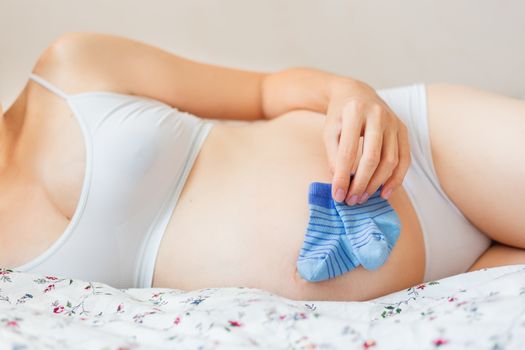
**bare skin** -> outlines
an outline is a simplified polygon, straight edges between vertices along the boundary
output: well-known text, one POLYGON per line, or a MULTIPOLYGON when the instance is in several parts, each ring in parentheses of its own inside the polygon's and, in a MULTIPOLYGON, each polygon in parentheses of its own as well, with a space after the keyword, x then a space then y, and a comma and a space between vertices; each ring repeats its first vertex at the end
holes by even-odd
MULTIPOLYGON (((190 289, 205 287, 242 286, 261 288, 295 299, 340 300, 365 300, 419 283, 423 280, 424 258, 423 240, 417 217, 403 187, 398 187, 388 199, 400 217, 403 228, 400 239, 385 266, 373 272, 359 268, 335 279, 319 283, 309 283, 299 278, 295 269, 295 263, 302 241, 308 213, 304 197, 310 181, 330 182, 333 178, 323 141, 325 114, 312 111, 276 108, 274 118, 241 125, 223 124, 216 125, 205 142, 190 174, 162 241, 155 268, 154 286, 190 289)), ((523 231, 524 218, 519 215, 519 199, 525 192, 522 180, 525 170, 519 159, 524 159, 525 103, 473 89, 444 85, 428 86, 430 135, 435 167, 444 190, 473 223, 496 241, 517 247, 509 248, 498 245, 490 248, 471 268, 478 268, 525 262, 523 231), (491 203, 507 200, 506 210, 491 203), (485 142, 490 129, 494 142, 485 142), (462 149, 463 158, 458 157, 457 149, 462 149), (480 158, 480 153, 492 156, 480 158)), ((84 169, 84 147, 79 127, 63 101, 33 83, 29 83, 3 119, 10 121, 3 146, 0 191, 1 262, 2 266, 16 266, 32 259, 47 249, 63 232, 78 202, 84 169), (27 220, 27 212, 33 213, 31 221, 27 220)), ((98 79, 96 74, 81 74, 75 67, 54 64, 47 56, 35 68, 37 72, 70 93, 97 90, 127 92, 131 87, 120 81, 116 72, 114 80, 98 79)), ((242 103, 236 112, 221 110, 224 114, 252 116, 258 114, 242 103)), ((214 114, 204 108, 199 115, 214 114)))
POLYGON ((303 241, 309 211, 305 198, 310 181, 330 182, 331 176, 327 167, 322 141, 323 114, 306 111, 294 111, 267 122, 242 126, 221 125, 212 131, 198 158, 161 244, 154 281, 155 286, 172 285, 184 289, 191 289, 209 286, 230 286, 241 285, 261 288, 295 299, 311 299, 360 300, 384 294, 391 290, 398 290, 422 280, 424 265, 423 243, 416 216, 404 191, 401 187, 392 195, 390 202, 399 215, 403 228, 401 237, 387 263, 379 270, 372 272, 360 268, 329 281, 309 283, 301 279, 295 269, 296 259, 303 241), (271 137, 272 142, 265 147, 259 146, 271 137), (205 212, 206 220, 198 219, 205 212), (401 277, 399 272, 404 269, 405 273, 401 277), (209 173, 215 174, 211 180, 209 173))

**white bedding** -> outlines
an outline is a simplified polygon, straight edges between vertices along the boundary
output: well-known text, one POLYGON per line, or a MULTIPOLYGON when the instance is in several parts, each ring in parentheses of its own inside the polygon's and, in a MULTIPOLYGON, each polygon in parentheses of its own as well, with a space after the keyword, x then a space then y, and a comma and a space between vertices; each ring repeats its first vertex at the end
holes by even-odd
POLYGON ((425 284, 367 302, 307 302, 293 301, 259 290, 242 288, 208 289, 189 292, 160 288, 119 290, 100 283, 94 283, 0 269, 0 349, 43 349, 54 348, 77 349, 214 349, 218 348, 231 349, 259 348, 264 349, 373 349, 525 349, 525 265, 517 265, 472 272, 425 284))

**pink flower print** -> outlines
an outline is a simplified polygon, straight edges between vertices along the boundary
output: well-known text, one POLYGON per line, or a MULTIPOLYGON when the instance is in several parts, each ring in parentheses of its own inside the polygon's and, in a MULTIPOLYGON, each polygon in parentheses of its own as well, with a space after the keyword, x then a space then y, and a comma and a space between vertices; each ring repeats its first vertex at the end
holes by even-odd
POLYGON ((366 340, 363 344, 363 349, 369 349, 376 346, 376 342, 374 340, 368 339, 370 340, 366 340))
POLYGON ((19 324, 15 321, 8 321, 6 324, 7 327, 17 327, 18 325, 19 324))
POLYGON ((417 289, 424 290, 426 286, 424 283, 419 285, 415 288, 417 289))
POLYGON ((44 293, 49 291, 55 288, 55 285, 53 284, 49 284, 51 285, 47 285, 49 286, 45 288, 44 293))
POLYGON ((177 316, 174 321, 174 324, 177 325, 179 324, 181 319, 179 318, 181 317, 177 316))
POLYGON ((64 311, 64 307, 61 305, 58 306, 53 309, 53 312, 56 314, 62 313, 64 311))
POLYGON ((229 320, 228 323, 229 321, 230 326, 235 327, 240 327, 243 325, 240 322, 236 321, 229 320))
POLYGON ((442 338, 438 338, 433 341, 433 344, 437 347, 438 347, 448 344, 448 340, 442 338))

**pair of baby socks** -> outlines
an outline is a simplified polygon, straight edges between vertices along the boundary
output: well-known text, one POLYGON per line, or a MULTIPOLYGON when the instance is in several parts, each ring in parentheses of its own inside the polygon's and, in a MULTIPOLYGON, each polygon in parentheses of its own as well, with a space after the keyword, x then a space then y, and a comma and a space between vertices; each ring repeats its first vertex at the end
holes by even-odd
POLYGON ((382 186, 364 203, 351 206, 334 201, 331 194, 331 184, 314 182, 310 184, 308 197, 309 211, 309 220, 303 245, 297 263, 297 268, 301 276, 306 280, 314 282, 330 279, 352 270, 360 265, 369 270, 377 269, 385 263, 400 234, 400 222, 396 213, 387 201, 379 196, 382 186))

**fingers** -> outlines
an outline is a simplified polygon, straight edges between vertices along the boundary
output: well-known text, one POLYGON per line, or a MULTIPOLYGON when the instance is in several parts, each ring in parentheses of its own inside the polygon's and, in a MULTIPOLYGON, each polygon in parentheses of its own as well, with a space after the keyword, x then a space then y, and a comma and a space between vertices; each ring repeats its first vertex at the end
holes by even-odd
POLYGON ((370 195, 376 192, 380 185, 384 183, 391 175, 397 166, 398 164, 398 155, 399 151, 397 130, 386 130, 383 142, 381 160, 379 164, 358 203, 362 203, 366 201, 370 195))
POLYGON ((356 158, 359 146, 359 141, 362 128, 363 118, 361 111, 357 104, 349 104, 343 111, 342 125, 341 134, 337 151, 335 166, 335 170, 332 185, 332 197, 338 202, 342 202, 345 198, 349 188, 350 178, 350 174, 356 158))
POLYGON ((398 164, 391 175, 384 184, 382 189, 381 196, 386 199, 388 199, 393 191, 399 186, 401 185, 410 165, 411 160, 410 151, 410 147, 408 139, 408 132, 406 126, 401 123, 400 128, 397 134, 398 136, 398 147, 399 159, 398 164))
POLYGON ((388 199, 392 192, 401 185, 410 165, 410 150, 408 140, 408 132, 406 127, 387 106, 377 105, 369 105, 361 100, 347 102, 340 115, 335 108, 326 120, 323 135, 330 171, 333 177, 332 184, 332 196, 334 200, 340 202, 344 201, 349 205, 366 202, 371 195, 383 184, 381 195, 384 199, 388 199))
MULTIPOLYGON (((349 205, 353 205, 357 203, 365 192, 367 186, 381 160, 381 156, 383 141, 383 128, 381 124, 381 120, 380 115, 376 115, 368 117, 364 135, 363 153, 358 165, 356 173, 351 185, 345 201, 349 205)), ((362 202, 366 201, 366 197, 362 202)))
POLYGON ((363 139, 361 136, 359 139, 359 145, 357 155, 351 170, 351 175, 353 175, 356 173, 358 165, 362 156, 363 148, 363 139))

